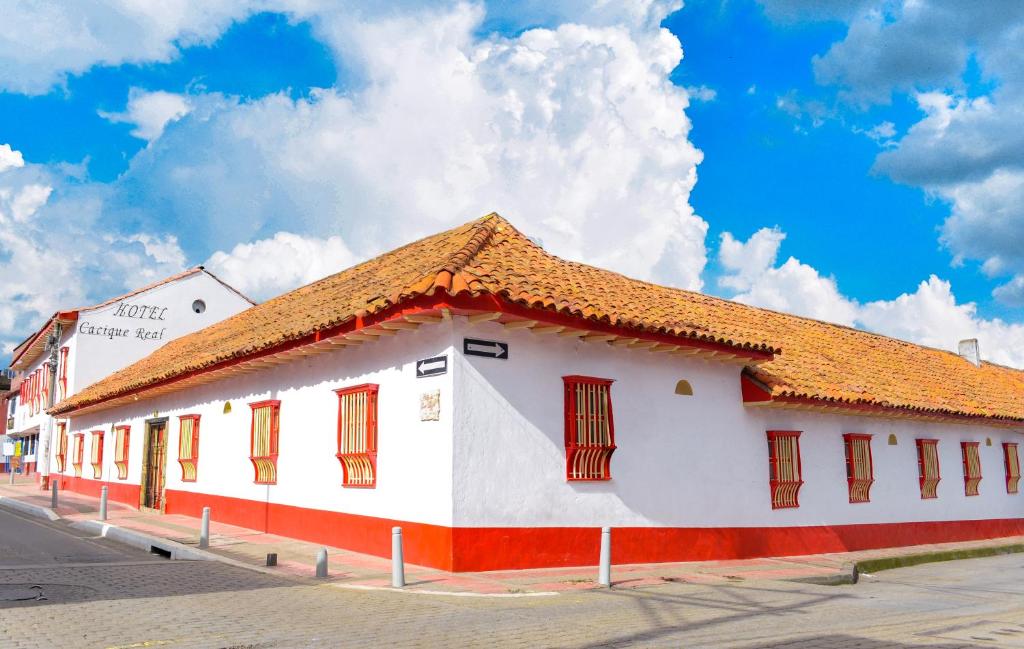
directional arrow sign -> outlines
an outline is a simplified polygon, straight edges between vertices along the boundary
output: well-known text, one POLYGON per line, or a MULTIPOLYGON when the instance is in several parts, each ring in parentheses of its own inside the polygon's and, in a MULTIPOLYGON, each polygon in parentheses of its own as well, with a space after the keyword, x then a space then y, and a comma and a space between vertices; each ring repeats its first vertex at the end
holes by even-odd
POLYGON ((464 338, 464 354, 469 355, 501 359, 508 359, 509 347, 507 343, 493 341, 464 338))
POLYGON ((440 356, 426 359, 418 360, 416 364, 416 374, 417 378, 427 377, 445 374, 447 371, 447 356, 440 356))

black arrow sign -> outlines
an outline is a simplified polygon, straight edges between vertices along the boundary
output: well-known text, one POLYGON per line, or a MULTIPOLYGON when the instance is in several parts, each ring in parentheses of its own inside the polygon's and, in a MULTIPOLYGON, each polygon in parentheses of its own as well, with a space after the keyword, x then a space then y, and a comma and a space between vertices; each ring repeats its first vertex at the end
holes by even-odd
POLYGON ((417 378, 427 377, 445 374, 447 371, 447 355, 419 360, 416 362, 416 374, 417 378))
POLYGON ((507 343, 493 341, 464 338, 464 354, 468 355, 502 359, 508 359, 509 347, 507 343))

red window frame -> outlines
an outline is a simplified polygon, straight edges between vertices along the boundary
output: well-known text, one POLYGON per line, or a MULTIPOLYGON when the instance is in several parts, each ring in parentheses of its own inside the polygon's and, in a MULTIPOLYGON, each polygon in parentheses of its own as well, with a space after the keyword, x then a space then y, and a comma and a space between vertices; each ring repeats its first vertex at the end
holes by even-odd
POLYGON ((378 407, 379 384, 363 384, 334 391, 338 396, 337 457, 343 469, 343 487, 375 488, 377 479, 378 407), (365 409, 359 412, 359 405, 352 404, 356 410, 346 411, 344 407, 346 397, 365 394, 365 409), (354 430, 344 431, 345 425, 353 417, 357 418, 354 430), (357 420, 362 415, 362 426, 357 420))
POLYGON ((769 451, 769 479, 772 509, 799 508, 799 491, 804 483, 802 479, 802 468, 799 439, 802 431, 770 430, 766 432, 769 451), (789 477, 780 477, 780 460, 778 456, 778 440, 789 439, 794 440, 795 455, 791 460, 793 472, 789 477))
POLYGON ((81 477, 83 468, 84 450, 84 433, 77 433, 74 435, 75 441, 73 463, 75 473, 75 477, 81 477))
POLYGON ((39 410, 41 411, 48 407, 49 403, 49 367, 48 363, 44 363, 40 370, 40 401, 39 410))
POLYGON ((114 427, 114 440, 115 444, 114 455, 114 464, 118 472, 118 480, 126 480, 128 476, 128 468, 130 445, 130 435, 131 429, 130 425, 119 425, 114 427), (123 436, 119 435, 123 431, 123 436))
POLYGON ((57 422, 57 439, 56 460, 58 473, 63 473, 66 467, 67 445, 67 422, 57 422))
POLYGON ((102 468, 104 445, 104 431, 100 430, 95 430, 90 432, 92 436, 91 457, 91 464, 93 468, 94 475, 94 479, 100 479, 102 476, 102 468))
POLYGON ((1004 465, 1006 482, 1006 489, 1008 494, 1015 494, 1019 493, 1019 484, 1021 472, 1020 454, 1017 443, 1003 442, 1004 465), (1010 451, 1011 447, 1013 450, 1012 454, 1010 451))
POLYGON ((922 499, 933 499, 937 498, 937 487, 941 480, 941 465, 938 453, 938 439, 919 439, 915 439, 918 457, 919 479, 919 486, 922 499), (934 447, 935 451, 935 475, 932 479, 926 475, 925 447, 934 447))
POLYGON ((181 480, 184 482, 196 482, 197 478, 198 464, 199 439, 200 421, 200 415, 191 414, 179 416, 179 431, 178 460, 182 470, 182 476, 181 480), (186 421, 191 421, 192 429, 191 433, 190 448, 191 452, 189 456, 184 456, 183 451, 184 446, 182 443, 185 433, 182 429, 182 424, 186 421))
POLYGON ((69 347, 65 346, 60 349, 59 362, 59 370, 58 378, 60 389, 60 400, 67 398, 67 375, 69 355, 69 347))
POLYGON ((870 489, 874 482, 873 461, 871 442, 873 434, 848 433, 843 435, 846 458, 848 485, 849 503, 856 503, 870 502, 870 489), (869 477, 856 478, 856 472, 855 441, 865 441, 867 451, 866 458, 869 477))
MULTIPOLYGON (((610 463, 612 455, 616 449, 611 388, 614 379, 608 379, 576 375, 563 376, 564 392, 564 413, 565 417, 564 434, 566 453, 566 481, 607 481, 611 479, 610 463), (608 430, 607 442, 603 443, 590 439, 580 440, 585 434, 579 425, 581 416, 577 411, 578 401, 581 395, 589 403, 593 403, 599 391, 606 393, 606 413, 595 413, 591 409, 581 415, 588 424, 596 424, 594 431, 606 421, 608 430)), ((592 432, 591 436, 603 437, 603 432, 592 432)))
POLYGON ((249 404, 252 412, 250 435, 250 459, 253 465, 255 474, 254 480, 255 484, 277 484, 277 470, 276 465, 278 456, 279 440, 279 430, 280 400, 266 400, 249 404), (268 452, 256 455, 255 434, 257 412, 263 408, 270 408, 268 452))
POLYGON ((961 441, 961 445, 964 481, 965 496, 971 497, 980 495, 979 489, 982 476, 980 450, 980 442, 961 441), (971 466, 969 449, 973 448, 977 459, 977 467, 971 466))

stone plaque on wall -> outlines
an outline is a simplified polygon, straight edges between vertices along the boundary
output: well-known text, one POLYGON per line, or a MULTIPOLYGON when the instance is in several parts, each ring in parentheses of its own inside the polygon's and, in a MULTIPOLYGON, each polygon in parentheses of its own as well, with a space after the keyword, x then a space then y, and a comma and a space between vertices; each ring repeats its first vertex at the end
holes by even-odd
POLYGON ((420 417, 421 421, 439 421, 440 415, 440 390, 434 390, 420 394, 420 417))

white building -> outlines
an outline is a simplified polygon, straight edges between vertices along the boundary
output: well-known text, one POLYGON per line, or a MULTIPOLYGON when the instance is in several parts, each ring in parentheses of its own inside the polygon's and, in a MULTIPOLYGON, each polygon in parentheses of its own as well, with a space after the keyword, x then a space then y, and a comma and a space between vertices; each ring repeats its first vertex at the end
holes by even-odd
POLYGON ((170 340, 195 331, 251 307, 252 302, 202 268, 197 267, 96 305, 57 312, 14 350, 10 366, 21 378, 19 393, 12 403, 7 434, 17 441, 22 464, 27 472, 38 472, 43 489, 47 487, 50 465, 44 461, 53 430, 66 430, 68 421, 56 422, 44 411, 55 403, 73 395, 79 390, 147 355, 170 340))
POLYGON ((615 563, 669 561, 801 554, 1024 534, 1024 498, 1017 493, 1020 464, 1016 449, 1024 429, 1024 372, 979 361, 971 344, 959 355, 847 328, 638 281, 549 255, 495 214, 393 251, 171 342, 144 359, 61 402, 50 411, 70 420, 76 457, 68 456, 63 479, 70 488, 93 492, 104 482, 127 503, 193 515, 209 504, 217 520, 387 557, 391 525, 403 526, 408 561, 458 571, 591 564, 597 561, 599 526, 615 527, 615 563))

